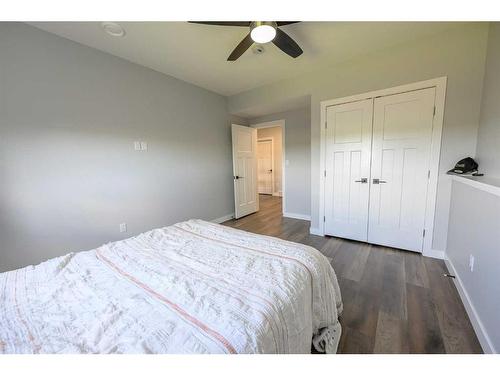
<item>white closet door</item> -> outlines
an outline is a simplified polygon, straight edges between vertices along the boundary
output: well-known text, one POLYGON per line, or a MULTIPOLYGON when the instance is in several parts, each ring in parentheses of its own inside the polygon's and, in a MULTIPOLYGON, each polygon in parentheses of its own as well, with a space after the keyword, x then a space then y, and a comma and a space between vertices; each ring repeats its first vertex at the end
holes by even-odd
POLYGON ((435 97, 435 88, 421 90, 376 98, 374 102, 372 160, 371 174, 368 237, 367 242, 420 252, 422 251, 430 151, 432 137, 433 117, 435 97))
POLYGON ((257 129, 233 124, 232 129, 233 172, 234 182, 235 212, 235 217, 239 218, 259 210, 259 206, 257 188, 257 129))
POLYGON ((327 108, 326 150, 325 213, 325 234, 363 241, 367 240, 370 168, 373 98, 362 101, 332 106, 327 108))

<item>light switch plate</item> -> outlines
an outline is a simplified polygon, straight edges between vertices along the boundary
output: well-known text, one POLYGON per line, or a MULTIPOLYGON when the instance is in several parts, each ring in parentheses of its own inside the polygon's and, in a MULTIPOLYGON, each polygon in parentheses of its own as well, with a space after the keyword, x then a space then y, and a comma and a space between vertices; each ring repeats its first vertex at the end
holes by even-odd
POLYGON ((122 233, 127 231, 127 224, 125 223, 121 223, 119 226, 119 231, 122 233))
POLYGON ((141 150, 146 151, 148 149, 148 145, 147 142, 143 141, 142 142, 141 140, 140 145, 141 150))
POLYGON ((134 150, 136 151, 140 151, 141 149, 141 142, 139 141, 134 141, 134 150))

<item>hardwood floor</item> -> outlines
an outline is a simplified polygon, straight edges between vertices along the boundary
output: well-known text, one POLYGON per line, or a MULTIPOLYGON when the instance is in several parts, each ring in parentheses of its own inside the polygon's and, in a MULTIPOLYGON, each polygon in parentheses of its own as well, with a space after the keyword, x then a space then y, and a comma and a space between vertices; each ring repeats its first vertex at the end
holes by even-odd
POLYGON ((447 270, 443 261, 424 257, 415 253, 331 237, 322 237, 309 234, 309 221, 282 218, 281 198, 262 195, 260 199, 260 211, 238 220, 230 220, 223 224, 256 233, 274 236, 284 239, 306 244, 316 248, 331 259, 340 284, 344 306, 342 317, 343 334, 339 346, 339 353, 483 353, 454 284, 450 279, 443 276, 447 270))

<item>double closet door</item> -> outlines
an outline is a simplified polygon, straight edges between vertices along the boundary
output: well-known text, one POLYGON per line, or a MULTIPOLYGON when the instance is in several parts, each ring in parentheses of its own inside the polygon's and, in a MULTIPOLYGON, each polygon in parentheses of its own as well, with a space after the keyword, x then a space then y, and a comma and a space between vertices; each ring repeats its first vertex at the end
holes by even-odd
POLYGON ((429 173, 429 167, 435 100, 435 87, 420 90, 385 96, 327 107, 325 203, 325 234, 414 251, 422 252, 429 173))

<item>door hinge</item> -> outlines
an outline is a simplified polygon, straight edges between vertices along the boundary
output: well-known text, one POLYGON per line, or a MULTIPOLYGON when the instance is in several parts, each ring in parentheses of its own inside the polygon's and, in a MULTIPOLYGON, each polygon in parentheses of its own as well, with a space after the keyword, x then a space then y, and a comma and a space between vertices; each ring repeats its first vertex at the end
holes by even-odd
POLYGON ((324 216, 323 219, 324 222, 326 222, 326 216, 324 216))
POLYGON ((432 171, 428 170, 428 179, 430 179, 430 176, 431 172, 432 171))
POLYGON ((324 169, 324 177, 326 177, 327 173, 326 169, 325 171, 324 169))
POLYGON ((325 129, 327 129, 327 122, 325 120, 325 129))
POLYGON ((425 237, 425 232, 426 232, 424 228, 423 230, 423 237, 425 237))
POLYGON ((435 116, 436 112, 436 106, 434 106, 433 111, 433 116, 435 116))

